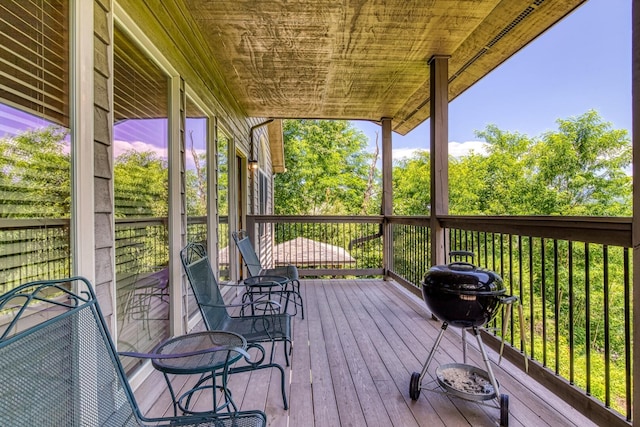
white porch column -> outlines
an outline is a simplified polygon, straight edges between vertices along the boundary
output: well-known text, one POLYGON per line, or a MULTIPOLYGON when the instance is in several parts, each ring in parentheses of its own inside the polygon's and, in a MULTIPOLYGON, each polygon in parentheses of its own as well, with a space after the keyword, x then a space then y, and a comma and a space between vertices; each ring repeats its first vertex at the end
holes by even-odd
POLYGON ((632 4, 632 135, 633 157, 633 210, 632 237, 633 249, 632 253, 633 259, 633 293, 632 298, 633 302, 633 363, 632 367, 633 377, 633 410, 632 415, 633 425, 640 425, 640 326, 640 273, 640 0, 634 0, 632 4))
POLYGON ((170 336, 182 335, 187 329, 187 320, 184 309, 187 292, 184 290, 186 286, 182 279, 183 275, 180 257, 180 252, 186 241, 186 215, 183 206, 185 205, 182 181, 184 177, 185 164, 184 151, 184 128, 186 97, 184 87, 184 81, 178 76, 172 76, 170 80, 169 113, 169 143, 168 148, 169 182, 168 240, 169 245, 170 299, 170 336))
POLYGON ((206 219, 207 229, 207 251, 213 268, 219 269, 218 250, 218 243, 220 238, 218 234, 218 230, 219 217, 217 209, 217 193, 218 195, 217 179, 218 168, 217 161, 218 139, 218 122, 216 116, 209 116, 207 131, 207 148, 206 152, 207 158, 207 215, 206 219))
POLYGON ((384 275, 386 276, 391 267, 392 253, 392 233, 391 224, 387 223, 386 217, 393 214, 392 170, 393 165, 392 160, 392 122, 391 118, 381 118, 382 134, 382 185, 383 189, 382 200, 382 214, 385 218, 383 225, 383 240, 384 244, 383 257, 383 265, 384 275))
POLYGON ((75 1, 73 5, 73 40, 72 49, 73 71, 71 77, 72 95, 71 100, 72 158, 72 202, 71 223, 74 267, 73 274, 83 275, 95 286, 95 219, 94 152, 94 24, 94 1, 75 1))
POLYGON ((430 190, 431 202, 430 222, 431 234, 431 264, 444 264, 446 260, 444 251, 445 247, 445 232, 439 224, 438 216, 448 214, 448 60, 449 56, 434 56, 429 60, 430 70, 430 144, 431 186, 430 190))

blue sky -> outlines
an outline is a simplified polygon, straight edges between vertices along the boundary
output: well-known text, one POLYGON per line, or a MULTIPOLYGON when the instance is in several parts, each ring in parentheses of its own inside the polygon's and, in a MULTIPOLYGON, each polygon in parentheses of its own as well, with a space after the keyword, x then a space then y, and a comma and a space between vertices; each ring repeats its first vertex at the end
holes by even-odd
MULTIPOLYGON (((449 110, 449 127, 450 153, 455 155, 464 154, 471 148, 478 150, 482 146, 474 132, 483 129, 489 124, 495 124, 500 129, 535 136, 557 129, 556 120, 580 115, 594 108, 605 121, 611 122, 614 128, 631 130, 631 0, 590 0, 573 12, 450 103, 449 110)), ((405 136, 393 133, 394 160, 415 149, 429 149, 429 119, 405 136)), ((372 148, 375 141, 375 133, 381 129, 374 123, 353 121, 353 124, 367 135, 372 148)))

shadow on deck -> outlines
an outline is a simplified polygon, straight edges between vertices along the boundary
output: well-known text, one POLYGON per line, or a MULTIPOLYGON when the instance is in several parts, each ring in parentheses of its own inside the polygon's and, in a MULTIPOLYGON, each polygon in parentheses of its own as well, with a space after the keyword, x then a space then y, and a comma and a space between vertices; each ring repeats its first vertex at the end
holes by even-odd
MULTIPOLYGON (((285 411, 282 404, 277 372, 269 370, 233 375, 230 382, 234 400, 241 409, 259 409, 266 412, 270 426, 436 426, 494 426, 499 424, 500 412, 494 399, 486 404, 464 400, 443 392, 434 378, 436 366, 462 362, 460 331, 450 327, 440 345, 423 383, 423 389, 417 402, 409 398, 409 384, 412 371, 421 371, 442 324, 433 320, 423 301, 392 282, 360 279, 356 280, 302 280, 301 287, 305 300, 305 320, 296 315, 293 327, 294 345, 291 366, 285 370, 290 409, 285 411)), ((509 425, 514 426, 592 426, 593 422, 523 373, 521 369, 504 360, 497 366, 497 354, 488 349, 492 365, 502 393, 509 395, 509 425)), ((171 400, 163 378, 155 371, 135 393, 144 413, 158 415, 171 414, 171 400)), ((474 340, 468 340, 468 363, 485 369, 474 340)), ((196 403, 204 409, 211 407, 211 402, 203 397, 196 403)), ((178 386, 185 385, 185 377, 174 377, 171 383, 178 386)), ((279 362, 284 366, 283 351, 275 351, 279 362)))

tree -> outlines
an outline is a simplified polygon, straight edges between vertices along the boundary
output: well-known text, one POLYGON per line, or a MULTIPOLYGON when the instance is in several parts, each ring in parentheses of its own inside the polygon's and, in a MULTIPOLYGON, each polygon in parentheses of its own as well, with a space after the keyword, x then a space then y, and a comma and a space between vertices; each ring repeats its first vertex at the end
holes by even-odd
POLYGON ((549 214, 577 215, 628 216, 632 215, 631 208, 632 179, 626 172, 632 161, 631 142, 626 130, 613 130, 611 123, 603 121, 596 111, 591 110, 581 116, 556 120, 560 131, 546 133, 530 151, 538 171, 536 175, 537 187, 545 192, 545 200, 550 199, 553 205, 549 207, 549 214))
MULTIPOLYGON (((535 169, 531 163, 528 154, 533 140, 522 133, 503 131, 490 124, 483 132, 477 132, 477 136, 484 139, 488 146, 488 154, 482 159, 470 155, 468 161, 474 164, 467 169, 474 175, 474 181, 483 183, 478 195, 477 213, 492 215, 526 215, 535 214, 532 210, 538 204, 531 199, 530 176, 535 169)), ((464 177, 452 176, 450 180, 450 187, 465 186, 464 177)), ((464 201, 455 203, 460 212, 451 211, 455 214, 469 214, 464 201)))
MULTIPOLYGON (((487 155, 473 153, 459 158, 449 157, 449 210, 451 214, 466 215, 556 215, 631 216, 631 177, 627 172, 632 160, 630 138, 625 130, 615 130, 593 110, 580 116, 557 120, 558 130, 546 133, 539 137, 531 137, 515 132, 502 131, 492 124, 476 134, 487 143, 487 155)), ((412 215, 424 215, 429 213, 429 161, 427 152, 418 152, 414 157, 398 162, 394 169, 394 209, 397 214, 412 215)))
POLYGON ((206 153, 197 153, 193 136, 193 131, 188 131, 189 141, 189 148, 191 157, 194 163, 194 170, 188 169, 185 172, 186 188, 185 187, 186 194, 187 214, 190 216, 205 216, 207 213, 207 203, 206 205, 207 196, 206 153))
MULTIPOLYGON (((330 214, 361 214, 369 176, 369 165, 373 155, 365 151, 367 140, 365 135, 356 129, 347 121, 313 120, 284 120, 284 139, 286 172, 275 176, 275 214, 325 215, 330 214)), ((379 204, 371 203, 370 213, 379 213, 379 204)))
POLYGON ((393 186, 393 205, 394 214, 399 215, 429 215, 430 211, 430 165, 429 152, 418 150, 411 158, 399 160, 393 170, 392 186, 393 186))
POLYGON ((0 217, 11 218, 68 218, 70 214, 71 193, 70 178, 71 174, 69 153, 67 140, 68 130, 56 125, 52 125, 42 128, 25 131, 17 135, 0 139, 0 190, 3 195, 0 199, 0 217))
POLYGON ((166 161, 160 158, 152 151, 140 152, 130 150, 116 157, 114 167, 114 179, 115 211, 116 217, 166 217, 168 213, 168 166, 166 161))

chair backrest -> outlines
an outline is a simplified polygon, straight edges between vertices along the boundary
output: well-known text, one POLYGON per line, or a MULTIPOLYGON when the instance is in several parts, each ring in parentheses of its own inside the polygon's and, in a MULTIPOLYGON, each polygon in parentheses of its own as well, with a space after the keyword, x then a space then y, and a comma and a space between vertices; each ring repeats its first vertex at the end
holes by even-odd
POLYGON ((76 277, 62 280, 30 282, 0 296, 0 426, 26 426, 49 425, 72 426, 89 425, 136 426, 141 416, 100 310, 93 290, 85 278, 76 277))
POLYGON ((248 236, 244 230, 240 230, 232 233, 233 238, 242 256, 245 265, 251 277, 260 275, 262 268, 260 261, 248 236))
POLYGON ((208 330, 223 329, 223 325, 227 322, 230 317, 224 305, 225 303, 221 294, 207 255, 205 246, 200 243, 190 243, 180 251, 182 263, 191 286, 205 324, 208 330))

